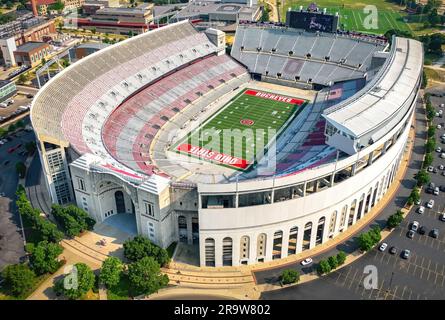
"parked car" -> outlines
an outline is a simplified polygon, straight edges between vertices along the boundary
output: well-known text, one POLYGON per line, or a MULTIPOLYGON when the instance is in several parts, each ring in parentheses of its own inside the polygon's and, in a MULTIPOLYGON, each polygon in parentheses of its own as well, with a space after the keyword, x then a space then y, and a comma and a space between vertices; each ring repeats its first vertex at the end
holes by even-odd
POLYGON ((434 170, 433 166, 429 166, 427 169, 428 172, 433 172, 433 168, 434 170))
POLYGON ((380 251, 383 252, 385 251, 388 245, 387 246, 387 242, 386 244, 385 242, 381 244, 379 248, 380 251))
POLYGON ((413 223, 411 225, 411 230, 415 232, 417 231, 420 226, 419 222, 417 221, 413 221, 413 223))
POLYGON ((439 187, 440 191, 444 192, 445 190, 445 185, 442 185, 439 187))
POLYGON ((426 234, 427 230, 425 226, 421 226, 418 231, 419 234, 422 235, 426 234))
POLYGON ((437 126, 437 129, 441 129, 442 127, 439 123, 437 126))
POLYGON ((397 252, 397 248, 394 246, 392 246, 389 251, 390 254, 396 254, 397 252))
MULTIPOLYGON (((25 96, 29 99, 33 98, 34 96, 32 94, 28 94, 25 96)), ((440 111, 442 111, 441 109, 440 111)))
POLYGON ((439 230, 436 228, 434 229, 432 229, 430 234, 432 238, 433 237, 434 238, 438 238, 439 234, 439 230))
POLYGON ((445 159, 445 153, 441 153, 440 157, 443 159, 445 159))
POLYGON ((444 170, 445 168, 445 166, 441 164, 440 166, 439 164, 439 170, 444 170))
POLYGON ((408 259, 410 256, 410 250, 408 249, 404 249, 402 253, 402 257, 405 259, 408 259))
POLYGON ((415 231, 411 230, 409 230, 407 234, 407 236, 409 239, 413 239, 415 234, 415 231))
POLYGON ((425 207, 424 206, 420 206, 418 209, 418 212, 419 214, 423 214, 425 210, 425 207))
POLYGON ((312 258, 308 258, 304 259, 302 262, 301 260, 301 265, 304 266, 306 266, 312 263, 313 262, 312 258))
POLYGON ((435 187, 433 192, 435 196, 436 195, 439 195, 439 187, 435 187))
POLYGON ((433 172, 436 173, 438 173, 438 169, 437 168, 433 168, 433 172))
POLYGON ((418 198, 415 202, 416 205, 420 205, 421 201, 420 197, 419 200, 418 198))
POLYGON ((430 199, 426 205, 428 209, 429 208, 432 209, 434 205, 434 200, 432 199, 431 200, 430 199))
POLYGON ((445 213, 443 213, 440 217, 439 219, 443 222, 445 222, 445 213))
POLYGON ((430 182, 427 188, 426 187, 426 192, 429 193, 433 193, 434 190, 436 186, 434 183, 435 182, 430 182))
POLYGON ((440 146, 436 148, 436 152, 441 153, 442 150, 440 146))

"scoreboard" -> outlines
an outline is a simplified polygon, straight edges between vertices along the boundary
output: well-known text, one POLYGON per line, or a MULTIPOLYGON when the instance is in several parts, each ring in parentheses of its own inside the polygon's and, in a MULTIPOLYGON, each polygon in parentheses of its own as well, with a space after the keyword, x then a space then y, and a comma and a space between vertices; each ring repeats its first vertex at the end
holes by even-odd
POLYGON ((286 26, 292 28, 304 29, 310 31, 335 32, 337 31, 339 18, 338 16, 331 15, 319 12, 295 11, 287 11, 286 16, 286 26))

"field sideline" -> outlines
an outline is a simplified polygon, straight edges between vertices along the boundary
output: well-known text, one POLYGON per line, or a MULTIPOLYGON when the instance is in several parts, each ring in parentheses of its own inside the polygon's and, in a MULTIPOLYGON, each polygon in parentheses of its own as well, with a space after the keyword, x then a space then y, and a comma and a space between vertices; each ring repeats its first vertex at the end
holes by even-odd
POLYGON ((235 97, 215 115, 173 146, 172 151, 230 167, 236 169, 245 170, 254 162, 255 154, 263 150, 303 108, 307 104, 307 100, 250 89, 245 89, 235 97))

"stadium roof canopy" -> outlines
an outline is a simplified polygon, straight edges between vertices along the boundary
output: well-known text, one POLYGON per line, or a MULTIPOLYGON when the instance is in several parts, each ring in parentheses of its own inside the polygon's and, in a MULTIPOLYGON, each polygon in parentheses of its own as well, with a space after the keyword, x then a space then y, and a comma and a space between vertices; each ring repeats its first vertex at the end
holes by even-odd
POLYGON ((351 136, 356 140, 364 136, 368 136, 376 141, 381 133, 386 132, 406 113, 402 110, 407 107, 404 102, 408 99, 410 95, 416 92, 416 87, 422 67, 423 51, 422 44, 415 40, 398 37, 394 39, 393 46, 394 53, 389 57, 380 71, 363 90, 340 104, 332 107, 326 110, 324 116, 326 120, 341 131, 351 136))

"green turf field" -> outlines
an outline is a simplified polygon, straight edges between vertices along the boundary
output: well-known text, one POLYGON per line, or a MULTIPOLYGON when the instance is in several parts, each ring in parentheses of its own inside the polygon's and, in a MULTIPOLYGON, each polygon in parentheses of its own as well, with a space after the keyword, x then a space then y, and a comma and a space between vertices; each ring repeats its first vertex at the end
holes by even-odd
POLYGON ((173 146, 173 151, 195 157, 199 157, 205 160, 234 168, 243 170, 253 163, 255 154, 266 147, 272 139, 274 139, 288 121, 302 110, 307 103, 306 100, 294 98, 256 90, 246 89, 234 98, 218 113, 179 142, 173 146), (266 97, 256 96, 257 92, 268 96, 266 97), (234 157, 238 159, 230 159, 234 157))
MULTIPOLYGON (((404 21, 404 17, 406 14, 400 11, 401 7, 395 5, 391 3, 381 0, 369 0, 353 1, 349 0, 345 1, 321 0, 323 1, 315 1, 320 9, 326 8, 329 13, 334 14, 338 11, 340 18, 340 27, 346 30, 360 31, 369 33, 382 34, 391 29, 395 29, 407 31, 411 30, 410 26, 404 21), (370 14, 364 12, 364 8, 368 5, 373 5, 378 9, 377 29, 367 29, 364 24, 365 18, 370 14)), ((286 1, 282 1, 283 3, 281 10, 285 18, 285 11, 289 8, 298 9, 301 4, 305 9, 312 1, 302 0, 290 0, 286 1)))

